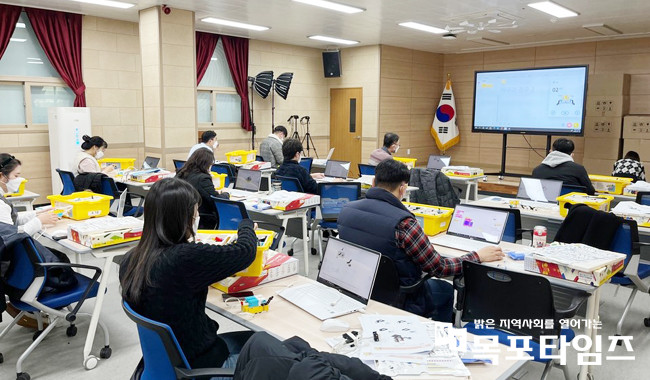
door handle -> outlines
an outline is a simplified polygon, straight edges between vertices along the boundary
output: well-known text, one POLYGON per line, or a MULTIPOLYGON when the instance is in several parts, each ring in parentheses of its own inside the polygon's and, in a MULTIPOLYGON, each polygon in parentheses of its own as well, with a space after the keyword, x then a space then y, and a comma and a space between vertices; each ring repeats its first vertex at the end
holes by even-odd
POLYGON ((355 138, 358 140, 362 139, 361 138, 361 136, 356 136, 355 138))

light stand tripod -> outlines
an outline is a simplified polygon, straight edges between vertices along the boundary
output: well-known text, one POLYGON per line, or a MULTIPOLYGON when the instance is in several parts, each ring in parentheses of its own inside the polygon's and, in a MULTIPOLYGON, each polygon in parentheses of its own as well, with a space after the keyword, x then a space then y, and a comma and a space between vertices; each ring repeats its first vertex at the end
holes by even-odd
POLYGON ((318 158, 319 158, 314 142, 312 138, 309 130, 310 118, 309 116, 303 116, 300 120, 300 124, 302 125, 306 125, 306 132, 302 140, 303 145, 304 144, 306 140, 306 146, 307 156, 310 157, 310 142, 313 149, 315 153, 317 159, 318 158), (306 123, 303 123, 303 120, 306 120, 306 123))
POLYGON ((256 127, 254 123, 253 92, 253 88, 255 81, 255 77, 248 77, 248 81, 251 83, 250 86, 250 116, 251 138, 251 150, 255 150, 255 141, 256 127))
POLYGON ((287 123, 288 121, 293 132, 291 136, 291 138, 295 139, 300 140, 300 138, 298 130, 298 123, 299 115, 292 115, 288 118, 287 123))

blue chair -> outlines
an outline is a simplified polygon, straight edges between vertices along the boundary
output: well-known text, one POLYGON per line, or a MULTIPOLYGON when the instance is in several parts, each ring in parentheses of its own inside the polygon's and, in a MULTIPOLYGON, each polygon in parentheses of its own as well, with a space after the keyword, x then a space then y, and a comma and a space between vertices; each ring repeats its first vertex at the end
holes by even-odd
POLYGON ((276 175, 276 179, 280 180, 281 182, 281 189, 287 191, 300 192, 304 192, 303 188, 298 179, 293 177, 279 176, 276 175))
POLYGON ((217 377, 234 377, 234 368, 208 368, 192 369, 177 340, 170 326, 147 318, 135 312, 127 302, 123 300, 122 305, 123 309, 129 318, 136 323, 143 357, 131 379, 142 380, 164 380, 193 379, 217 377))
POLYGON ((573 192, 586 193, 587 191, 586 187, 577 185, 573 185, 563 184, 560 192, 560 196, 573 192))
POLYGON ((281 240, 284 235, 285 229, 286 228, 281 225, 265 222, 261 222, 257 221, 258 227, 261 229, 272 231, 274 232, 274 238, 272 243, 268 249, 277 251, 281 240))
POLYGON ((61 195, 67 195, 71 194, 75 192, 74 180, 74 176, 75 177, 73 173, 68 171, 64 171, 60 169, 56 169, 60 177, 63 187, 63 191, 62 189, 61 195))
MULTIPOLYGON (((542 276, 505 270, 467 261, 463 261, 463 282, 459 294, 459 300, 462 310, 461 321, 469 323, 464 326, 471 334, 497 336, 499 343, 510 346, 511 342, 507 337, 522 336, 531 337, 530 346, 532 350, 528 354, 532 356, 534 361, 547 363, 541 378, 545 380, 554 364, 553 359, 541 359, 540 336, 565 336, 568 343, 576 336, 572 329, 561 329, 559 320, 573 317, 577 310, 584 302, 589 295, 585 291, 566 289, 561 289, 571 294, 571 302, 563 309, 557 309, 554 300, 554 294, 549 280, 542 276), (544 321, 541 327, 520 325, 514 327, 508 320, 540 320, 544 321), (490 320, 494 322, 493 328, 486 328, 474 322, 490 320), (550 327, 546 325, 545 320, 554 321, 550 327)), ((566 380, 571 380, 566 366, 562 366, 566 380)), ((523 347, 523 341, 517 339, 517 347, 523 347)), ((553 350, 548 349, 545 355, 551 355, 553 350)))
POLYGON ((144 211, 142 205, 144 198, 140 197, 140 205, 136 207, 132 206, 131 194, 125 189, 121 191, 118 189, 114 180, 108 176, 104 176, 101 181, 102 194, 111 196, 114 198, 109 202, 112 206, 116 200, 121 205, 119 206, 116 215, 111 216, 127 216, 140 217, 144 211), (123 204, 120 198, 123 196, 123 192, 127 192, 125 201, 123 204), (119 208, 123 207, 123 209, 119 208))
POLYGON ((218 225, 218 229, 223 230, 237 230, 240 222, 244 219, 249 219, 247 211, 243 202, 242 202, 219 198, 212 196, 218 216, 219 221, 218 225))
POLYGON ((323 230, 334 230, 338 229, 338 217, 343 207, 349 203, 358 200, 361 194, 361 184, 357 182, 343 182, 339 183, 318 183, 318 192, 320 196, 320 207, 322 219, 316 228, 318 235, 319 254, 322 261, 323 255, 322 241, 323 239, 323 230))
POLYGON ((375 175, 375 172, 376 166, 372 165, 364 164, 358 164, 358 167, 360 175, 375 175))
POLYGON ((259 155, 256 155, 256 161, 258 161, 263 162, 264 160, 263 156, 259 155))
POLYGON ((311 169, 313 161, 313 158, 311 157, 302 157, 299 163, 300 165, 306 169, 308 173, 311 173, 311 169))
POLYGON ((173 159, 173 164, 177 172, 183 167, 186 162, 187 161, 173 159))
MULTIPOLYGON (((15 324, 26 314, 32 314, 38 323, 38 331, 34 334, 32 343, 19 358, 16 364, 17 380, 29 380, 29 375, 21 369, 23 362, 56 326, 67 321, 71 325, 65 330, 68 337, 76 336, 77 328, 74 323, 78 315, 90 315, 78 312, 85 300, 91 298, 96 297, 98 289, 98 279, 102 272, 100 268, 94 266, 56 262, 57 263, 46 263, 31 237, 27 236, 5 251, 6 258, 10 260, 9 267, 2 280, 10 301, 20 312, 0 334, 1 340, 15 324), (76 272, 72 272, 77 281, 76 285, 67 290, 51 291, 44 291, 44 286, 47 282, 49 271, 55 268, 66 268, 64 267, 94 270, 94 276, 90 278, 76 272), (49 326, 43 330, 43 325, 41 313, 47 313, 50 317, 49 326)), ((108 329, 100 320, 99 325, 103 331, 106 345, 100 351, 100 358, 110 358, 112 351, 109 345, 108 329)), ((91 356, 94 361, 98 359, 91 356)))
POLYGON ((636 203, 643 205, 646 205, 650 206, 650 192, 638 192, 636 198, 636 203))
POLYGON ((227 187, 231 184, 229 183, 234 183, 235 179, 235 175, 230 165, 226 164, 213 164, 211 167, 211 171, 214 172, 221 174, 226 174, 227 176, 224 183, 224 186, 227 187))

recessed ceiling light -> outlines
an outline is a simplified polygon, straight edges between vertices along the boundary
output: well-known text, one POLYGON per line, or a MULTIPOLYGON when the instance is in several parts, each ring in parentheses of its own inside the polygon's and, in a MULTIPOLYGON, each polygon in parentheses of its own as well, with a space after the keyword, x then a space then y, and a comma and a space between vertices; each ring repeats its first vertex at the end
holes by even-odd
POLYGON ((405 22, 397 24, 401 26, 432 33, 437 34, 441 34, 448 33, 448 30, 435 27, 415 22, 405 22))
POLYGON ((24 42, 27 40, 23 38, 10 38, 10 41, 13 42, 24 42))
POLYGON ((622 32, 605 24, 601 23, 596 23, 598 24, 591 24, 583 25, 582 27, 597 34, 602 35, 616 35, 623 34, 622 32))
POLYGON ((365 11, 365 9, 334 2, 323 0, 293 0, 293 1, 310 5, 316 6, 349 14, 358 13, 365 11))
POLYGON ((26 28, 26 27, 25 23, 19 22, 16 23, 16 28, 24 28, 22 29, 26 28))
POLYGON ((308 36, 308 38, 327 42, 337 43, 341 44, 350 45, 358 44, 360 42, 358 41, 348 40, 331 37, 324 36, 318 35, 314 35, 312 36, 308 36))
POLYGON ((455 34, 451 33, 447 33, 442 36, 443 39, 452 40, 454 40, 458 37, 455 34))
POLYGON ((541 1, 543 2, 529 3, 528 6, 551 15, 558 18, 574 17, 579 15, 579 13, 573 11, 551 1, 541 1))
POLYGON ((71 0, 71 1, 91 4, 111 7, 125 9, 135 6, 135 4, 127 3, 118 1, 108 0, 71 0))
POLYGON ((252 30, 257 31, 264 31, 270 29, 269 27, 255 25, 238 22, 210 17, 201 19, 202 23, 203 22, 227 26, 252 30))

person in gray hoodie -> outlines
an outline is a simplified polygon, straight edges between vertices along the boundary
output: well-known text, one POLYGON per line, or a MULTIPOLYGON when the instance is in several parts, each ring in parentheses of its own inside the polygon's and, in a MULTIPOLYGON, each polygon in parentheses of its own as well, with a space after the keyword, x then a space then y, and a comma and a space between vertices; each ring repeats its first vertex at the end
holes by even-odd
POLYGON ((533 170, 532 177, 542 179, 562 180, 565 185, 584 186, 588 195, 593 195, 595 190, 588 176, 586 169, 581 165, 574 162, 573 157, 574 144, 571 140, 564 138, 558 138, 553 144, 553 149, 542 162, 542 163, 533 170))

